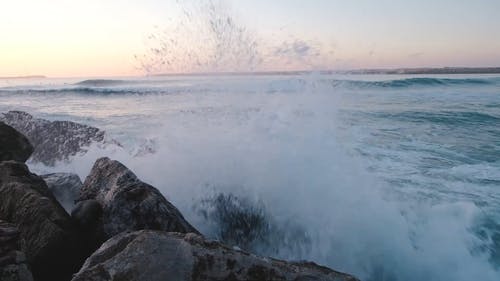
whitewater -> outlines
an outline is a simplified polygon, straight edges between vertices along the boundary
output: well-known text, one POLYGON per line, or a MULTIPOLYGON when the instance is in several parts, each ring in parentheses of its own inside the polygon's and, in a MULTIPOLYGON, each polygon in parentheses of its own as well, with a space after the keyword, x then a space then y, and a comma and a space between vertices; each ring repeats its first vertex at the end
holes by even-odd
POLYGON ((106 138, 115 140, 122 145, 94 145, 87 152, 51 167, 29 161, 30 169, 38 174, 59 171, 75 172, 84 180, 96 158, 106 156, 121 161, 142 179, 158 188, 203 234, 258 253, 291 260, 311 260, 358 276, 363 280, 500 280, 500 76, 491 75, 360 75, 311 73, 284 75, 184 75, 116 78, 26 79, 0 80, 0 111, 21 110, 47 120, 69 120, 97 127, 106 131, 106 138), (227 236, 227 227, 232 225, 231 218, 218 216, 223 201, 234 209, 255 214, 262 221, 251 227, 258 228, 247 241, 227 236))

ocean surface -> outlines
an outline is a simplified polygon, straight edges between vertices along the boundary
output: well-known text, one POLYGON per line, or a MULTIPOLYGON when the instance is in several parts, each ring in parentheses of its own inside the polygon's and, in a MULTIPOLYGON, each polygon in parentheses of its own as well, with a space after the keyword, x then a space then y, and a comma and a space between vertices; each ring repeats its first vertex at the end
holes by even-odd
MULTIPOLYGON (((34 172, 71 171, 84 179, 96 158, 106 156, 121 161, 145 181, 157 187, 203 234, 216 239, 225 239, 224 228, 231 225, 231 218, 220 214, 222 201, 237 210, 236 214, 254 213, 261 220, 246 247, 261 254, 293 260, 309 260, 357 275, 363 280, 500 280, 500 75, 324 75, 311 73, 300 75, 237 75, 145 77, 0 80, 0 112, 23 110, 39 118, 54 120, 69 120, 105 129, 108 138, 120 142, 122 146, 92 146, 87 153, 50 167, 30 162, 30 167, 34 172)), ((233 239, 233 245, 241 247, 242 240, 233 239)))

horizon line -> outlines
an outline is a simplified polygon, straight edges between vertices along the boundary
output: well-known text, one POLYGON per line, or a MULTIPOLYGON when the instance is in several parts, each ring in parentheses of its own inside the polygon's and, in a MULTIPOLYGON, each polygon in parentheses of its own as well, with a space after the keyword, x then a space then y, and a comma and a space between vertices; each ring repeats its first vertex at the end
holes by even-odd
MULTIPOLYGON (((174 76, 222 76, 226 75, 230 76, 251 75, 297 75, 314 73, 318 73, 322 75, 335 74, 421 74, 500 74, 500 66, 495 67, 433 67, 391 68, 365 68, 341 70, 326 69, 320 70, 284 70, 262 71, 230 71, 208 72, 188 72, 166 73, 162 73, 139 75, 130 75, 130 77, 151 77, 174 76)), ((125 77, 118 75, 109 75, 95 76, 91 75, 87 76, 74 76, 70 77, 38 75, 21 75, 17 76, 0 76, 0 80, 17 79, 39 79, 62 78, 95 77, 125 77)))

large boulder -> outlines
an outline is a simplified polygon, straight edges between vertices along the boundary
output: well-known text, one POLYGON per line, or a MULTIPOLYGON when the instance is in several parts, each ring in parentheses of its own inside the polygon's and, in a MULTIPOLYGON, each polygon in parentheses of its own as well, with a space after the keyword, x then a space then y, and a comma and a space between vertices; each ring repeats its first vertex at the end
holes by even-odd
POLYGON ((78 175, 71 173, 50 173, 52 174, 40 175, 46 183, 49 189, 66 211, 70 212, 74 208, 75 204, 75 200, 77 200, 82 186, 83 185, 78 175))
POLYGON ((33 281, 33 277, 28 267, 25 255, 21 250, 19 232, 16 226, 13 224, 0 220, 0 280, 5 281, 33 281))
MULTIPOLYGON (((105 239, 107 239, 121 232, 148 229, 187 233, 188 232, 199 232, 187 222, 177 208, 168 201, 163 196, 156 188, 138 179, 135 174, 119 162, 105 157, 97 160, 82 187, 79 200, 96 200, 102 207, 103 212, 101 221, 105 239)), ((79 211, 79 215, 85 217, 83 213, 79 211)), ((95 209, 89 209, 94 213, 95 209)))
POLYGON ((73 227, 70 217, 52 194, 41 177, 31 173, 25 164, 12 161, 0 162, 0 219, 14 223, 18 227, 22 241, 22 248, 24 249, 35 279, 40 280, 68 280, 73 272, 77 271, 85 257, 81 253, 80 244, 73 227))
POLYGON ((296 280, 309 281, 316 280, 327 281, 331 280, 356 281, 355 277, 309 262, 290 262, 269 258, 265 258, 227 247, 217 242, 204 240, 201 236, 192 233, 186 234, 144 230, 130 233, 123 233, 114 237, 103 244, 93 255, 88 258, 78 273, 74 276, 73 281, 98 281, 112 280, 133 281, 140 280, 159 281, 174 280, 178 281, 187 280, 191 281, 203 280, 207 281, 224 280, 238 281, 243 280, 296 280))
POLYGON ((10 126, 0 121, 0 161, 4 161, 13 160, 21 162, 25 162, 29 158, 33 152, 33 147, 25 136, 20 133, 10 126))
POLYGON ((36 118, 26 112, 18 111, 10 111, 0 115, 0 120, 11 126, 25 135, 34 146, 34 152, 32 156, 32 161, 41 162, 47 165, 54 165, 56 161, 64 160, 73 155, 85 151, 85 147, 94 142, 104 142, 104 132, 97 128, 69 121, 52 121, 36 118))

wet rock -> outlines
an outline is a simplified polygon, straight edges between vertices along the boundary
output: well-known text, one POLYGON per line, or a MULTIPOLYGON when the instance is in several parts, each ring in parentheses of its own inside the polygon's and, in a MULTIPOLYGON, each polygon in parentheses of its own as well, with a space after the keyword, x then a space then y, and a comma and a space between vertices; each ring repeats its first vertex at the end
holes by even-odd
POLYGON ((94 142, 104 142, 104 132, 97 128, 69 121, 52 121, 36 118, 26 112, 18 111, 10 111, 0 115, 0 120, 11 126, 26 136, 34 147, 34 152, 32 156, 32 161, 41 162, 47 165, 54 165, 56 161, 63 160, 80 152, 85 152, 85 147, 94 142))
POLYGON ((71 212, 71 216, 78 230, 79 236, 83 238, 81 240, 84 256, 86 257, 90 256, 106 239, 105 235, 102 228, 102 215, 103 211, 100 203, 95 200, 85 200, 79 202, 71 212))
POLYGON ((33 152, 33 147, 30 143, 26 137, 10 126, 0 121, 0 161, 5 161, 12 160, 20 162, 24 162, 30 157, 33 152))
POLYGON ((71 219, 49 190, 42 178, 30 172, 25 164, 12 161, 0 162, 0 219, 14 223, 19 230, 23 248, 36 280, 68 280, 72 273, 76 271, 84 258, 81 254, 80 244, 73 229, 71 219))
POLYGON ((74 201, 78 198, 82 183, 78 175, 70 173, 50 173, 52 174, 41 175, 47 185, 49 189, 66 211, 70 212, 75 205, 74 201))
POLYGON ((19 242, 19 232, 16 226, 7 222, 0 220, 0 280, 5 281, 32 281, 33 278, 26 262, 26 258, 24 254, 21 250, 21 245, 19 242))
POLYGON ((73 219, 78 225, 82 229, 93 229, 99 222, 102 216, 102 208, 100 204, 97 200, 85 200, 79 202, 72 211, 71 215, 73 219))
POLYGON ((103 207, 102 224, 102 228, 107 239, 123 231, 129 231, 147 229, 181 232, 199 232, 187 222, 177 208, 164 198, 162 194, 154 187, 139 180, 134 173, 118 161, 111 160, 108 158, 100 158, 95 163, 90 173, 87 177, 81 190, 80 200, 96 200, 103 207))
POLYGON ((88 258, 78 273, 74 276, 73 281, 94 280, 120 280, 124 281, 147 280, 155 281, 166 280, 230 280, 234 281, 243 280, 319 280, 326 281, 331 280, 356 281, 355 277, 309 262, 288 262, 269 258, 265 258, 229 248, 217 242, 205 240, 200 236, 193 233, 185 234, 143 230, 130 233, 123 233, 114 237, 103 244, 93 255, 88 258))

